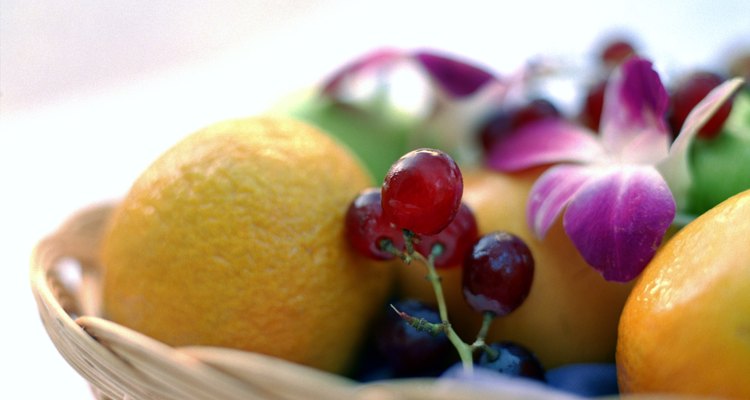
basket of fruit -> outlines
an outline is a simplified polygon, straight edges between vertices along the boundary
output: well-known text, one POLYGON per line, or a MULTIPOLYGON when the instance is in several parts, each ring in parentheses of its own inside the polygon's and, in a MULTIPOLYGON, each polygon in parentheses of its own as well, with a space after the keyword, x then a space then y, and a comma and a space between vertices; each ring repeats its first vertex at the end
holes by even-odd
MULTIPOLYGON (((83 210, 38 245, 33 262, 32 281, 44 324, 61 353, 91 384, 99 398, 173 398, 177 399, 284 398, 352 399, 385 396, 389 398, 473 398, 482 392, 469 386, 448 385, 441 389, 428 380, 381 381, 365 385, 329 372, 342 372, 355 345, 344 336, 327 339, 345 331, 351 339, 361 335, 366 316, 373 313, 373 305, 382 303, 393 274, 389 265, 356 266, 349 264, 342 266, 353 270, 351 277, 339 269, 318 284, 308 282, 315 277, 302 277, 312 286, 303 301, 307 304, 328 300, 317 298, 315 291, 336 289, 332 281, 351 286, 317 317, 298 316, 293 302, 285 303, 285 315, 275 316, 267 311, 278 298, 258 299, 256 281, 264 279, 256 274, 244 300, 251 303, 242 309, 243 316, 253 312, 250 307, 263 307, 258 316, 245 319, 239 316, 221 317, 242 320, 238 324, 201 326, 200 314, 205 303, 186 308, 177 306, 212 284, 202 280, 190 284, 189 275, 196 270, 180 272, 181 285, 165 288, 166 281, 156 279, 139 283, 129 280, 128 275, 144 280, 137 261, 153 269, 143 251, 160 253, 157 258, 162 263, 169 252, 174 257, 196 259, 190 254, 174 254, 175 247, 163 247, 159 242, 140 242, 138 259, 119 264, 122 258, 110 259, 110 254, 131 245, 118 231, 129 225, 128 203, 136 200, 135 189, 122 204, 103 204, 83 210), (204 335, 203 339, 186 339, 198 343, 211 340, 218 330, 227 338, 258 325, 281 332, 272 337, 255 338, 250 333, 235 343, 212 342, 212 346, 190 345, 170 346, 139 331, 148 332, 172 343, 180 343, 182 334, 204 335), (165 323, 169 316, 149 317, 156 325, 141 325, 135 330, 111 321, 124 311, 129 324, 138 325, 141 315, 166 309, 173 315, 182 311, 194 316, 165 323), (298 362, 283 361, 279 358, 236 349, 248 340, 268 353, 283 351, 279 356, 298 362), (285 334, 293 335, 285 340, 293 341, 299 336, 306 345, 287 351, 281 337, 285 334), (324 346, 322 350, 308 345, 309 335, 324 346), (321 333, 306 333, 296 325, 305 324, 321 333), (118 299, 107 306, 110 292, 118 299), (341 316, 340 308, 356 314, 341 316), (118 264, 126 268, 121 276, 117 272, 118 264), (264 316, 282 325, 269 325, 264 316), (135 314, 129 314, 135 308, 143 307, 135 314)), ((375 248, 374 235, 378 222, 369 213, 380 205, 380 191, 364 190, 350 206, 346 215, 331 215, 343 218, 353 245, 377 259, 392 257, 385 248, 375 248)), ((444 172, 459 186, 442 210, 444 220, 456 213, 456 233, 470 233, 467 240, 476 238, 476 225, 470 212, 465 206, 455 211, 460 200, 460 172, 448 155, 426 169, 437 182, 444 172)), ((420 326, 420 331, 441 329, 442 325, 425 320, 430 310, 412 302, 397 302, 396 322, 382 329, 397 330, 409 326, 420 326)), ((528 249, 518 238, 501 236, 496 245, 520 249, 523 258, 516 281, 521 284, 517 295, 509 296, 508 307, 515 308, 527 294, 533 266, 528 249)), ((285 147, 277 129, 291 128, 298 132, 310 129, 299 123, 261 119, 236 121, 232 131, 236 135, 238 125, 273 127, 275 142, 285 147)), ((410 362, 419 363, 418 354, 428 351, 427 359, 446 365, 441 358, 447 339, 434 344, 412 343, 410 362)), ((392 243, 402 248, 393 251, 407 257, 404 240, 396 229, 389 226, 376 237, 393 234, 392 243)), ((352 256, 348 248, 341 254, 324 242, 316 241, 317 249, 328 249, 322 257, 349 260, 352 256)), ((222 293, 215 293, 215 302, 208 305, 216 314, 233 312, 223 304, 231 298, 222 293)), ((324 264, 309 259, 311 271, 320 275, 330 274, 323 269, 338 267, 327 259, 324 264)), ((272 275, 284 277, 283 285, 294 285, 294 278, 276 266, 272 275)), ((189 234, 188 222, 180 217, 181 235, 189 234)), ((418 151, 403 160, 426 155, 433 159, 433 152, 418 151)), ((339 183, 350 182, 353 178, 350 172, 337 179, 339 183)), ((539 366, 530 364, 529 374, 542 374, 539 366)), ((404 344, 394 338, 390 345, 394 351, 404 344)), ((431 220, 419 219, 434 225, 427 229, 445 231, 431 220)), ((231 290, 232 283, 225 281, 219 287, 222 291, 231 290)), ((478 275, 486 265, 486 261, 478 260, 478 275)), ((329 149, 324 154, 332 160, 336 155, 329 149)), ((426 240, 412 245, 419 248, 427 244, 426 240)), ((325 304, 314 304, 308 314, 325 304)), ((324 138, 313 135, 317 146, 324 138)), ((469 345, 461 344, 461 351, 468 351, 469 345)), ((208 135, 210 142, 217 140, 216 135, 208 135)), ((162 214, 157 223, 166 223, 162 214)), ((190 142, 190 148, 203 145, 190 142)), ((307 253, 299 261, 306 262, 307 253)), ((506 397, 498 392, 494 397, 506 397)))
POLYGON ((88 381, 99 399, 457 399, 556 398, 617 395, 621 392, 742 396, 750 394, 748 384, 729 373, 691 375, 695 360, 710 360, 718 371, 748 371, 747 318, 713 312, 723 305, 748 306, 749 269, 737 261, 749 257, 748 248, 700 247, 707 241, 724 244, 749 232, 750 182, 734 169, 705 171, 699 159, 727 150, 750 161, 750 97, 741 79, 718 80, 688 106, 682 117, 667 109, 675 92, 667 92, 651 62, 628 51, 609 54, 603 112, 573 121, 547 101, 528 99, 539 80, 550 79, 550 70, 536 63, 514 79, 504 79, 463 61, 432 52, 377 51, 339 70, 313 95, 280 104, 265 115, 216 123, 186 137, 153 162, 120 201, 91 206, 77 213, 35 247, 30 279, 43 324, 62 356, 88 381), (405 64, 418 67, 432 91, 428 101, 408 114, 380 89, 363 101, 355 87, 359 80, 405 64), (716 187, 710 173, 737 178, 716 187), (712 330, 695 324, 696 320, 714 321, 712 330), (719 349, 736 349, 732 356, 718 357, 719 349), (735 144, 714 146, 711 139, 735 144), (686 339, 663 341, 680 333, 686 339))

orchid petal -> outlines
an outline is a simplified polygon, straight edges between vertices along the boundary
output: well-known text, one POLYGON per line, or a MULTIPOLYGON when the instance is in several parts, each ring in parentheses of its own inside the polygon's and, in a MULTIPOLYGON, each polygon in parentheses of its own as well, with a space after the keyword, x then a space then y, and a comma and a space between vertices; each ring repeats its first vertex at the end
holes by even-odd
POLYGON ((391 68, 394 64, 403 60, 406 58, 406 54, 399 50, 388 48, 373 51, 357 59, 346 65, 337 71, 328 79, 323 84, 323 93, 335 97, 349 79, 364 73, 370 73, 377 74, 378 71, 383 71, 391 68))
POLYGON ((580 187, 590 180, 596 173, 596 168, 570 164, 562 164, 550 168, 539 177, 531 188, 527 205, 527 220, 537 238, 542 239, 565 207, 575 195, 580 187))
POLYGON ((601 133, 604 146, 609 152, 620 155, 625 160, 632 163, 647 163, 652 164, 666 157, 670 141, 669 131, 665 117, 669 103, 668 94, 650 61, 639 58, 631 58, 615 71, 607 85, 601 120, 601 133))
POLYGON ((608 173, 592 179, 580 189, 568 206, 563 218, 563 224, 567 233, 585 260, 602 274, 606 280, 624 282, 634 279, 645 267, 654 255, 675 215, 675 203, 667 184, 655 168, 648 166, 629 166, 614 168, 608 173))
POLYGON ((604 156, 604 151, 597 137, 586 129, 560 119, 549 119, 529 124, 511 133, 497 142, 489 152, 487 163, 490 168, 506 172, 519 170, 527 168, 551 163, 567 161, 587 163, 600 159, 604 156))
POLYGON ((431 79, 435 84, 454 98, 462 98, 471 95, 484 85, 497 79, 493 74, 483 69, 459 60, 430 52, 420 51, 413 54, 414 59, 424 68, 429 75, 431 79))
POLYGON ((686 197, 691 181, 688 159, 688 151, 692 142, 700 129, 713 115, 743 84, 744 80, 740 78, 735 78, 725 82, 712 90, 702 101, 698 103, 688 115, 679 134, 671 146, 668 157, 656 166, 669 184, 682 210, 686 205, 682 203, 686 197))

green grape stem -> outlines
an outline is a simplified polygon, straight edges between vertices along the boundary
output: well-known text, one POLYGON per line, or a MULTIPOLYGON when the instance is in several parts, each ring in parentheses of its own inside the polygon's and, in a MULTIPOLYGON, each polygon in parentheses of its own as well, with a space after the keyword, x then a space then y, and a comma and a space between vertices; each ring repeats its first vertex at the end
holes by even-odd
POLYGON ((442 323, 436 324, 437 323, 432 323, 423 318, 417 318, 410 315, 405 312, 399 310, 391 303, 391 308, 404 320, 411 326, 416 329, 420 331, 427 332, 434 336, 444 331, 444 326, 442 323))
POLYGON ((460 358, 465 372, 469 373, 473 372, 473 352, 471 346, 467 345, 458 335, 453 328, 449 321, 446 303, 444 298, 441 281, 432 261, 432 256, 427 264, 428 272, 428 279, 431 283, 433 287, 438 305, 439 313, 442 322, 447 336, 456 349, 460 358))
POLYGON ((470 344, 464 342, 453 328, 449 320, 447 307, 440 276, 437 272, 434 261, 444 250, 441 245, 435 245, 429 257, 425 257, 414 249, 414 240, 418 240, 417 236, 409 230, 404 230, 405 251, 401 251, 388 240, 384 240, 379 243, 381 248, 400 258, 406 265, 410 265, 413 260, 419 260, 427 269, 427 280, 431 283, 436 299, 441 323, 433 323, 421 318, 417 318, 397 309, 395 306, 391 305, 394 311, 411 326, 420 331, 427 332, 434 335, 444 333, 457 351, 464 371, 470 375, 473 371, 473 353, 477 350, 486 351, 491 360, 498 356, 497 352, 485 343, 485 338, 496 315, 490 312, 484 313, 482 325, 474 342, 470 344))
POLYGON ((427 280, 431 283, 436 299, 441 323, 437 324, 447 336, 449 340, 455 348, 461 361, 464 372, 471 374, 473 371, 473 352, 478 348, 484 348, 484 336, 492 319, 493 318, 485 316, 485 321, 475 344, 469 345, 463 341, 453 328, 449 320, 447 307, 440 277, 436 270, 434 262, 435 257, 443 250, 441 246, 437 246, 427 259, 422 254, 415 252, 413 246, 414 234, 407 230, 404 230, 404 238, 409 259, 416 259, 422 262, 427 268, 427 280), (476 342, 480 342, 477 346, 476 342))
POLYGON ((483 315, 483 322, 479 332, 475 341, 471 346, 473 350, 477 349, 481 349, 486 352, 491 360, 495 360, 498 356, 497 351, 486 344, 485 339, 491 325, 491 324, 495 317, 495 314, 491 312, 485 312, 483 315))

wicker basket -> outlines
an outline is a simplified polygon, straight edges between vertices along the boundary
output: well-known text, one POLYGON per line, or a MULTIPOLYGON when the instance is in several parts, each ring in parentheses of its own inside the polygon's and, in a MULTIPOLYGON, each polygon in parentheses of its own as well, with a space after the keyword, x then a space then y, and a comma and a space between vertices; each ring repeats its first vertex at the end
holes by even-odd
POLYGON ((54 233, 41 241, 34 251, 31 269, 31 283, 44 326, 60 353, 90 384, 95 397, 102 399, 335 399, 502 399, 541 397, 509 388, 507 392, 482 390, 465 384, 424 379, 379 382, 374 384, 361 384, 345 378, 259 354, 222 348, 198 347, 174 348, 119 325, 99 317, 99 267, 97 254, 102 228, 112 209, 112 203, 88 208, 76 214, 54 233))

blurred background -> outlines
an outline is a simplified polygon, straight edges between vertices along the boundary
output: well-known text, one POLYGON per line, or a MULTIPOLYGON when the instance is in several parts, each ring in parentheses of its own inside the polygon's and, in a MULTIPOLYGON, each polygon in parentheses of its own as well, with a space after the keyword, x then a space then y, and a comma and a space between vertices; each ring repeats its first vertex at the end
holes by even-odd
POLYGON ((261 113, 290 92, 316 84, 343 63, 376 47, 433 48, 463 56, 500 74, 513 72, 528 59, 542 55, 577 61, 591 56, 606 37, 617 34, 629 36, 664 75, 694 68, 724 69, 734 53, 750 49, 750 2, 745 0, 591 1, 477 1, 443 2, 382 0, 375 2, 328 0, 306 1, 225 0, 197 1, 0 0, 0 186, 0 238, 5 276, 0 280, 3 299, 2 364, 7 376, 3 392, 21 394, 21 398, 90 398, 87 385, 59 355, 40 324, 28 280, 28 260, 34 244, 78 208, 121 196, 145 167, 175 141, 199 128, 219 120, 261 113))

